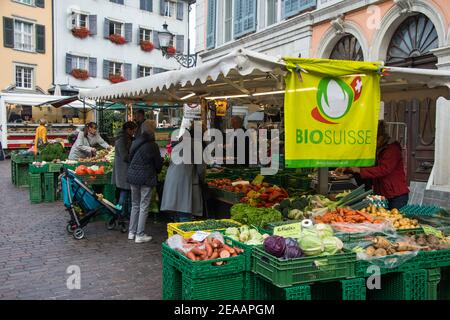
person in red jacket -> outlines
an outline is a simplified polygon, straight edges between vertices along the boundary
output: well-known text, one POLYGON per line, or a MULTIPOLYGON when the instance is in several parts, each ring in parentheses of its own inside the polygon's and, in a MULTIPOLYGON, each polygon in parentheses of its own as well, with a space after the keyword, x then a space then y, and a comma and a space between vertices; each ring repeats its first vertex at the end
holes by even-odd
POLYGON ((407 183, 402 153, 401 145, 397 142, 390 143, 390 138, 385 125, 384 121, 380 121, 378 127, 376 164, 374 167, 362 168, 350 168, 350 171, 360 174, 361 178, 366 179, 372 179, 373 185, 374 193, 386 197, 389 204, 389 209, 399 209, 408 204, 409 194, 409 189, 407 183))

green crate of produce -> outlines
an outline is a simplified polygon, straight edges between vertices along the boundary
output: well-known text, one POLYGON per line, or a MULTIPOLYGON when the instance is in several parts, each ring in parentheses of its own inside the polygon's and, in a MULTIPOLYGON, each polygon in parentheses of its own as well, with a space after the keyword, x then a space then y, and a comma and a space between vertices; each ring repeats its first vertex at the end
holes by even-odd
POLYGON ((30 186, 29 190, 30 198, 31 203, 35 204, 37 203, 41 203, 43 199, 42 179, 42 175, 40 174, 35 174, 29 173, 29 180, 30 186))
POLYGON ((63 164, 61 163, 49 163, 48 166, 48 172, 57 173, 59 173, 61 169, 63 166, 63 164))
POLYGON ((168 223, 167 226, 168 237, 178 234, 184 238, 188 238, 192 236, 196 231, 203 231, 207 232, 218 231, 223 231, 230 227, 239 227, 243 225, 231 219, 222 219, 220 220, 208 220, 187 222, 177 223, 168 223))
POLYGON ((304 284, 336 279, 351 278, 355 276, 355 270, 356 254, 351 252, 345 252, 330 256, 304 257, 288 260, 279 259, 265 252, 261 245, 253 248, 253 271, 280 287, 287 287, 299 284, 304 284))
POLYGON ((75 171, 75 169, 79 166, 76 164, 67 164, 64 163, 63 162, 62 167, 70 170, 75 171))
POLYGON ((213 260, 199 261, 193 261, 182 254, 172 249, 164 242, 162 245, 162 255, 171 261, 169 262, 176 267, 183 275, 189 278, 194 279, 217 277, 233 274, 240 273, 242 274, 245 269, 245 258, 243 254, 233 257, 213 260), (225 264, 218 266, 214 265, 214 263, 222 260, 225 264))
POLYGON ((88 185, 104 185, 111 184, 111 174, 107 173, 109 174, 95 174, 91 175, 87 174, 88 175, 77 175, 77 178, 84 183, 88 185))
POLYGON ((255 280, 256 274, 255 274, 251 271, 245 271, 244 274, 244 296, 245 300, 255 300, 255 280))
POLYGON ((40 173, 44 173, 48 172, 48 168, 49 168, 48 164, 43 165, 39 166, 31 164, 29 166, 29 173, 40 174, 40 173))
POLYGON ((44 201, 47 202, 55 202, 57 198, 57 178, 54 173, 44 173, 43 175, 44 197, 44 201))
POLYGON ((196 279, 189 278, 183 274, 182 278, 183 286, 183 292, 182 299, 185 300, 245 300, 244 291, 244 275, 242 272, 233 274, 208 278, 196 279))
POLYGON ((309 285, 298 285, 285 288, 280 288, 269 282, 265 279, 259 276, 260 275, 255 275, 254 286, 254 300, 274 300, 278 301, 285 300, 311 300, 311 289, 309 285))
POLYGON ((34 162, 37 158, 33 155, 25 155, 27 156, 21 155, 16 154, 11 156, 11 161, 16 162, 14 163, 24 164, 28 164, 34 162))
POLYGON ((29 173, 28 169, 29 165, 28 163, 15 163, 15 168, 16 186, 19 187, 28 187, 29 185, 29 173))
POLYGON ((409 271, 393 273, 387 274, 381 277, 381 289, 377 289, 367 290, 367 294, 368 300, 427 300, 429 295, 428 290, 428 274, 427 270, 421 269, 409 271))

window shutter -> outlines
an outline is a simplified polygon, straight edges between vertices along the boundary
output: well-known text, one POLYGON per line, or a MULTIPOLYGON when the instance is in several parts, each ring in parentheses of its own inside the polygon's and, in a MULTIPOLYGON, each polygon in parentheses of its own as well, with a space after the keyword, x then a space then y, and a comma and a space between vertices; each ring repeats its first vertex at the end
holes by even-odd
POLYGON ((45 26, 43 25, 36 25, 36 52, 41 53, 45 53, 45 26))
POLYGON ((156 49, 160 49, 159 34, 157 31, 153 31, 153 42, 154 46, 156 49))
POLYGON ((177 19, 179 20, 183 20, 184 16, 184 3, 179 1, 177 3, 177 19))
POLYGON ((109 20, 105 18, 104 23, 104 31, 103 29, 104 33, 102 34, 104 34, 104 38, 108 38, 109 36, 110 21, 109 20))
POLYGON ((211 49, 215 47, 216 21, 216 0, 208 0, 207 26, 206 45, 207 49, 211 49))
POLYGON ((125 63, 124 66, 124 76, 126 80, 131 80, 132 78, 132 64, 125 63))
POLYGON ((65 70, 67 74, 71 74, 70 73, 72 70, 72 55, 71 55, 67 53, 66 55, 65 70))
POLYGON ((125 38, 128 43, 132 42, 132 32, 133 24, 131 23, 125 23, 125 38))
POLYGON ((89 15, 88 20, 89 18, 89 27, 90 35, 96 35, 97 33, 97 15, 89 15))
POLYGON ((35 3, 36 7, 45 8, 45 0, 35 0, 35 3))
POLYGON ((242 35, 243 31, 243 1, 241 0, 234 0, 234 23, 233 21, 234 27, 234 38, 238 37, 238 36, 242 35))
POLYGON ((160 0, 160 15, 164 16, 165 14, 165 6, 166 0, 160 0))
POLYGON ((10 48, 14 48, 14 20, 10 18, 4 17, 3 18, 3 33, 4 43, 4 47, 10 48))
POLYGON ((139 65, 137 65, 137 69, 136 78, 140 78, 141 77, 140 72, 140 70, 141 66, 139 65))
POLYGON ((294 15, 304 10, 315 6, 315 1, 303 0, 302 1, 298 0, 286 0, 284 1, 283 10, 283 17, 286 18, 292 17, 294 15))
POLYGON ((116 0, 115 2, 119 4, 123 4, 122 5, 124 4, 124 0, 116 0))
POLYGON ((147 10, 151 12, 153 12, 153 0, 147 0, 147 10))
POLYGON ((140 45, 141 37, 140 39, 141 35, 141 28, 139 28, 141 27, 137 28, 137 38, 136 38, 137 40, 137 44, 140 45))
POLYGON ((257 4, 257 0, 235 0, 235 10, 234 15, 235 13, 234 28, 234 37, 236 38, 252 32, 256 31, 257 4))
POLYGON ((97 77, 97 58, 91 57, 89 59, 89 73, 90 77, 95 78, 97 77))
POLYGON ((106 60, 103 60, 103 78, 105 79, 109 79, 109 73, 110 61, 106 60))
POLYGON ((184 35, 176 35, 176 52, 179 53, 184 53, 184 35))

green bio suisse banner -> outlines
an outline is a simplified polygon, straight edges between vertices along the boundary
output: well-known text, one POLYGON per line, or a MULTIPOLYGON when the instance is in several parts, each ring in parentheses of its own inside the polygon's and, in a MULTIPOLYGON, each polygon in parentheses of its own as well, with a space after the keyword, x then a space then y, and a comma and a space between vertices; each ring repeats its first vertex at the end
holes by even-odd
POLYGON ((376 63, 317 59, 285 58, 288 70, 285 80, 286 84, 285 103, 285 163, 287 167, 294 168, 317 167, 364 167, 374 165, 376 151, 378 119, 380 107, 380 76, 378 72, 380 65, 376 63))

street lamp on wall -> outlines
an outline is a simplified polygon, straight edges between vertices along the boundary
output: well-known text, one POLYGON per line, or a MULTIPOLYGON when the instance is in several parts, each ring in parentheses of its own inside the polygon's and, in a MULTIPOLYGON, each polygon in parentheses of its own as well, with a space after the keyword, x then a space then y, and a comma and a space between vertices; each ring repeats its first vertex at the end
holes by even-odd
MULTIPOLYGON (((189 49, 188 50, 188 54, 176 53, 173 46, 174 36, 168 29, 167 23, 163 23, 163 31, 158 32, 158 36, 160 48, 162 52, 163 57, 169 58, 173 58, 182 66, 186 68, 196 67, 197 58, 197 54, 190 54, 189 49)), ((188 42, 190 41, 188 35, 188 42)))

